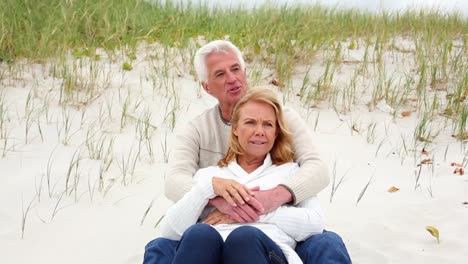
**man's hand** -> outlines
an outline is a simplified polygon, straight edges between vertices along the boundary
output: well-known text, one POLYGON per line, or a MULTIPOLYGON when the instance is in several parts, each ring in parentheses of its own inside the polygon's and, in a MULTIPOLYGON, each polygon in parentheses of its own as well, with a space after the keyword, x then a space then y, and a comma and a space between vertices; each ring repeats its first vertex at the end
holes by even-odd
MULTIPOLYGON (((217 196, 209 201, 209 205, 216 207, 218 211, 228 215, 235 220, 240 223, 257 221, 259 219, 259 215, 263 213, 264 209, 263 207, 257 199, 253 197, 246 203, 242 205, 237 205, 234 207, 229 204, 223 197, 217 196)), ((260 189, 257 187, 250 190, 254 191, 258 191, 260 189)))
POLYGON ((206 219, 203 222, 203 223, 213 225, 224 224, 228 224, 237 223, 239 222, 229 216, 221 212, 216 209, 208 215, 206 219))
POLYGON ((212 182, 214 193, 219 196, 222 196, 232 207, 236 207, 238 204, 243 205, 251 199, 254 194, 250 189, 234 180, 229 179, 225 179, 217 177, 213 177, 212 182))
POLYGON ((280 206, 287 203, 292 201, 292 196, 290 192, 286 188, 282 186, 276 186, 275 188, 267 190, 261 191, 254 191, 254 195, 256 200, 263 206, 264 210, 261 214, 265 214, 271 212, 275 210, 280 206))

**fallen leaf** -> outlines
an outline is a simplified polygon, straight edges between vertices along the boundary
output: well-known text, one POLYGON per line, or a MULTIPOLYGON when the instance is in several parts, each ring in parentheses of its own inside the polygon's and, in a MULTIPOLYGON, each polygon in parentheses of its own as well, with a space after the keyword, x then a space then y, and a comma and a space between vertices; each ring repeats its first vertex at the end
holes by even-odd
POLYGON ((453 173, 454 174, 464 175, 464 169, 461 167, 457 167, 453 173))
POLYGON ((388 192, 393 193, 399 191, 399 188, 398 188, 394 186, 390 187, 388 190, 388 192))
POLYGON ((402 112, 401 113, 402 118, 403 117, 407 117, 411 115, 411 111, 404 111, 402 112))
POLYGON ((421 164, 432 164, 432 159, 425 159, 421 161, 421 164))
POLYGON ((284 84, 279 81, 280 80, 274 79, 270 81, 270 83, 276 86, 280 87, 284 87, 284 84))
POLYGON ((462 167, 462 164, 454 162, 450 162, 452 163, 449 165, 453 166, 462 167))
POLYGON ((432 226, 426 226, 426 230, 434 237, 436 238, 438 243, 440 243, 439 236, 439 230, 436 228, 432 226))

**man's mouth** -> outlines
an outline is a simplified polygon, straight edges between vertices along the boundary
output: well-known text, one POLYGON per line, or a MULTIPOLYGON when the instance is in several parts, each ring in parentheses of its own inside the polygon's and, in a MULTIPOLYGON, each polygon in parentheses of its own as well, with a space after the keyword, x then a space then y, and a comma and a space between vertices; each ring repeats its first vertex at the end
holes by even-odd
POLYGON ((237 92, 242 88, 239 86, 235 86, 237 87, 230 88, 228 91, 229 93, 233 93, 237 92))

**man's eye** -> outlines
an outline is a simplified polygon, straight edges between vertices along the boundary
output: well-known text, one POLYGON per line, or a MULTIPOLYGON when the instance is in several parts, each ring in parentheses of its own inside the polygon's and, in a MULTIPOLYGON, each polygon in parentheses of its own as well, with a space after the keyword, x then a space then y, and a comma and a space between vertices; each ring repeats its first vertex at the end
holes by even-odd
POLYGON ((219 77, 223 76, 224 73, 218 73, 214 76, 219 77))

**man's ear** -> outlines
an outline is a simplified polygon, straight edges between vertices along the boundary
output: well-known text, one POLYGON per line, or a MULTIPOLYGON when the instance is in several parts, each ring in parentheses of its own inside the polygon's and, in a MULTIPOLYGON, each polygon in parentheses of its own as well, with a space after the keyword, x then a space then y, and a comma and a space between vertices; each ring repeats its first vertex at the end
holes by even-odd
POLYGON ((201 82, 201 84, 203 88, 205 91, 206 92, 209 94, 210 94, 210 91, 207 83, 203 82, 201 82))

